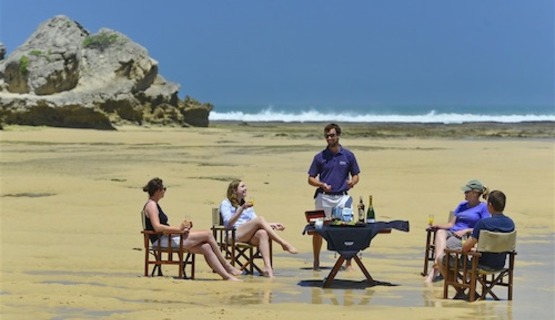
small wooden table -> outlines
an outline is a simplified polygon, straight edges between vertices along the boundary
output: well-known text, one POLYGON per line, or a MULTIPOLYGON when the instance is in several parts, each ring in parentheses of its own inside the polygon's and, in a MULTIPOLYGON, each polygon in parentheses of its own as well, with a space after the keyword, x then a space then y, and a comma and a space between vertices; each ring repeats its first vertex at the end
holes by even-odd
POLYGON ((392 228, 405 232, 409 231, 409 221, 396 220, 389 222, 378 222, 361 225, 350 226, 334 225, 331 224, 322 226, 322 228, 317 229, 312 225, 306 225, 303 233, 317 233, 327 241, 327 249, 339 253, 339 256, 335 264, 323 283, 323 287, 326 288, 330 286, 343 263, 347 259, 353 258, 365 276, 368 282, 375 282, 357 254, 361 251, 369 247, 372 239, 378 234, 383 233, 391 233, 392 228))

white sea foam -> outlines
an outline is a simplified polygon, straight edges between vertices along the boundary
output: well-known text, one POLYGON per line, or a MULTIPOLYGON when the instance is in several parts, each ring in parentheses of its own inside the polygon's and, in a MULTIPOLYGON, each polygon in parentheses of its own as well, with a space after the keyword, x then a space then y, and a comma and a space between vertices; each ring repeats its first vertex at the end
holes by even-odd
POLYGON ((459 113, 439 113, 433 110, 425 114, 415 115, 385 114, 381 115, 375 114, 359 114, 352 112, 347 112, 339 114, 331 113, 322 113, 314 110, 304 111, 297 113, 274 111, 269 108, 256 113, 247 113, 239 111, 222 112, 212 111, 209 116, 209 120, 214 121, 233 121, 256 122, 324 122, 332 121, 343 122, 377 122, 400 123, 443 123, 447 124, 451 123, 476 122, 496 122, 507 123, 534 122, 555 121, 555 114, 524 114, 494 115, 459 113))

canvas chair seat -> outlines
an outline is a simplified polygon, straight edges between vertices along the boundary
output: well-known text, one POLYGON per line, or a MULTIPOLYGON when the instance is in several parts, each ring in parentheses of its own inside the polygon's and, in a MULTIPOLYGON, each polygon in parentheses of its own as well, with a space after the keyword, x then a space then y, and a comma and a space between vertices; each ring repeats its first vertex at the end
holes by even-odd
MULTIPOLYGON (((259 274, 263 274, 263 270, 259 263, 262 258, 257 246, 244 242, 236 241, 236 228, 226 228, 223 223, 219 208, 212 208, 212 231, 217 243, 225 258, 229 260, 232 265, 239 267, 244 273, 253 274, 256 270, 259 274)), ((269 240, 270 257, 270 261, 273 266, 272 239, 269 240)))
POLYGON ((513 293, 513 280, 516 240, 516 230, 508 233, 494 232, 481 230, 479 239, 476 251, 465 253, 459 250, 445 249, 446 256, 451 258, 445 259, 447 272, 445 276, 444 287, 444 298, 448 298, 449 287, 453 287, 457 292, 455 296, 460 296, 466 289, 470 289, 467 296, 469 301, 473 301, 477 299, 484 300, 488 295, 492 297, 496 300, 500 300, 498 296, 492 290, 497 286, 507 288, 507 299, 512 301, 513 293), (479 259, 483 253, 504 253, 506 261, 505 266, 499 269, 493 269, 489 267, 479 265, 479 259), (477 293, 477 284, 480 284, 482 288, 480 296, 477 293))

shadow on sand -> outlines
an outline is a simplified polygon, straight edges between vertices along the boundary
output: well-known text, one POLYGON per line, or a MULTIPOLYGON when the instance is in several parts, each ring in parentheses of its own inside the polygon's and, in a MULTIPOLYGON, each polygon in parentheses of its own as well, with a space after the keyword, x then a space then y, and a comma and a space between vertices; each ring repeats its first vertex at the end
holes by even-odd
MULTIPOLYGON (((331 265, 330 267, 326 266, 321 266, 318 271, 325 270, 330 270, 332 269, 331 265)), ((301 267, 300 270, 304 270, 315 271, 312 267, 301 267)))
MULTIPOLYGON (((375 280, 372 282, 366 280, 362 280, 358 281, 350 280, 334 279, 329 288, 330 289, 364 289, 377 286, 399 286, 393 283, 375 280)), ((324 280, 317 279, 319 280, 302 280, 297 284, 302 287, 323 287, 324 280)))

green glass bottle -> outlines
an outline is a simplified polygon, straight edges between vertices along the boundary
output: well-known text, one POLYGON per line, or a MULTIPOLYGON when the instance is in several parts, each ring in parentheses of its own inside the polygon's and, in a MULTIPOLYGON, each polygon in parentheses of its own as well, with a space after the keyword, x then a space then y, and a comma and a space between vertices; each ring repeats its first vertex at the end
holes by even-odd
POLYGON ((369 223, 374 223, 375 221, 375 212, 373 206, 372 200, 372 195, 369 196, 369 201, 368 208, 366 214, 366 222, 369 223))
POLYGON ((360 196, 358 207, 358 220, 360 223, 364 223, 365 221, 365 206, 363 202, 362 196, 360 196))

